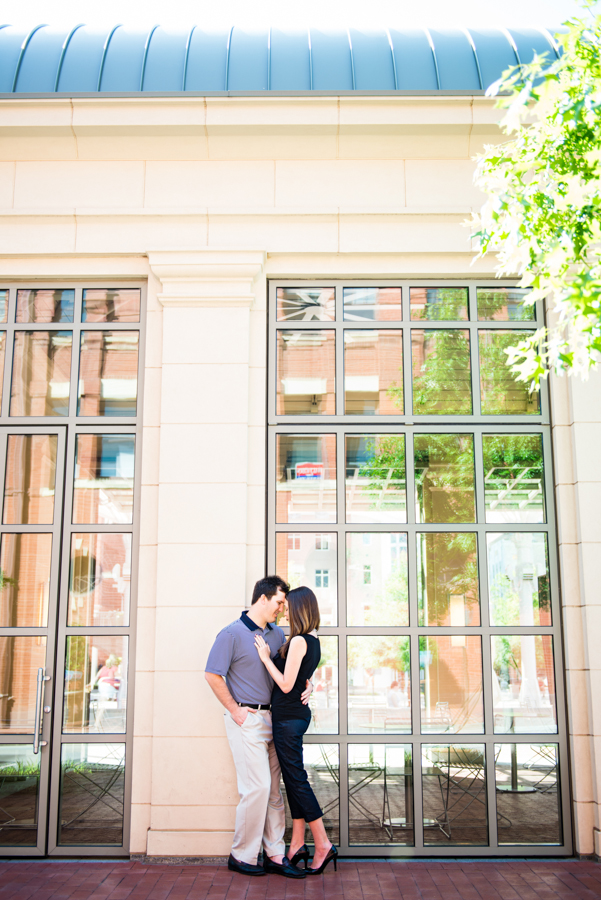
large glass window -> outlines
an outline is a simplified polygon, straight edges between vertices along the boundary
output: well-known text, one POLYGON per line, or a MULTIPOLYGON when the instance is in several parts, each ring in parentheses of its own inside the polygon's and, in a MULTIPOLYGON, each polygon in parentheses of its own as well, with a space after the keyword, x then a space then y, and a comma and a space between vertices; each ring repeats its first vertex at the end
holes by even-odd
POLYGON ((566 803, 566 729, 561 672, 562 659, 547 393, 530 394, 505 365, 506 350, 542 325, 540 306, 530 303, 528 292, 505 283, 455 280, 447 282, 277 284, 270 285, 268 401, 268 571, 313 589, 320 603, 322 659, 314 677, 311 724, 304 741, 310 780, 322 794, 327 821, 348 855, 369 856, 380 845, 392 856, 523 855, 525 846, 538 853, 570 854, 570 826, 566 803))

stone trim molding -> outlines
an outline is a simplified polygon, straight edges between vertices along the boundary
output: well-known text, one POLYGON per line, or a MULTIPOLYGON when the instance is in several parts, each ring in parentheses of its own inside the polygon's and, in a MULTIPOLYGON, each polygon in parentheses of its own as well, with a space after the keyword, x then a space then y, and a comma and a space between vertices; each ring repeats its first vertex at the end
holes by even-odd
POLYGON ((254 284, 263 273, 266 259, 265 251, 207 250, 192 251, 157 251, 148 253, 149 264, 152 272, 161 283, 163 289, 156 297, 163 307, 251 307, 255 301, 254 284))

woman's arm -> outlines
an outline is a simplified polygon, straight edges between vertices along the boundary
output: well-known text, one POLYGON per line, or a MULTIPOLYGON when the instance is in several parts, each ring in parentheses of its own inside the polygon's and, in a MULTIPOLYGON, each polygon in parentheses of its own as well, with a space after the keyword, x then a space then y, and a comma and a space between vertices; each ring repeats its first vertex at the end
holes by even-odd
POLYGON ((299 671, 302 660, 307 650, 307 641, 300 635, 295 636, 290 643, 286 657, 285 669, 283 674, 279 671, 271 660, 270 649, 261 636, 257 635, 254 640, 261 659, 272 677, 284 693, 289 693, 294 685, 299 671))

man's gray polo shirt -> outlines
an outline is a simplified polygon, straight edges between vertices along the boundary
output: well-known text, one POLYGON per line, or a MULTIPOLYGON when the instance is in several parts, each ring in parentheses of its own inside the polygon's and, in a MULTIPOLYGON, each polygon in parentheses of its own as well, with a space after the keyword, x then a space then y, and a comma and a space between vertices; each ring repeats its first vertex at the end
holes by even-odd
POLYGON ((260 629, 244 611, 240 617, 222 630, 218 635, 209 654, 205 671, 225 677, 228 688, 235 701, 244 704, 270 704, 274 682, 260 658, 255 645, 255 635, 259 633, 270 647, 272 658, 286 640, 283 630, 276 625, 268 624, 264 631, 260 629))

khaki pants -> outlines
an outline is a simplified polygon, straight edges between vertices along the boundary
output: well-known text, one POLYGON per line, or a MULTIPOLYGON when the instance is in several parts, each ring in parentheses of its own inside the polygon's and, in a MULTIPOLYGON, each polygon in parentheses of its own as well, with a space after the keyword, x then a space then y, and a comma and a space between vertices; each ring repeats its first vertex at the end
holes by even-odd
POLYGON ((237 809, 234 839, 231 852, 235 859, 255 865, 262 844, 266 854, 271 857, 285 854, 284 832, 285 828, 285 812, 283 799, 280 789, 280 767, 273 743, 271 711, 250 711, 242 726, 237 725, 227 711, 224 715, 226 730, 237 774, 237 782, 240 799, 237 809))

